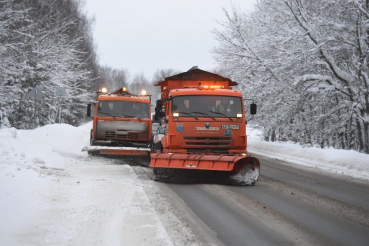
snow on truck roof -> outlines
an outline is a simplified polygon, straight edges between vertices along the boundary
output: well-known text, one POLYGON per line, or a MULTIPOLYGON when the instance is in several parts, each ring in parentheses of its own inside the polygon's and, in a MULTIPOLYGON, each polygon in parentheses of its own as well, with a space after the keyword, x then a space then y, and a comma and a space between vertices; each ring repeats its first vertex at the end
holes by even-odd
POLYGON ((242 97, 242 93, 241 92, 228 89, 210 89, 192 88, 186 88, 178 90, 176 89, 170 91, 169 96, 173 97, 177 96, 192 95, 197 95, 206 96, 204 95, 213 96, 211 95, 218 96, 225 96, 242 97))

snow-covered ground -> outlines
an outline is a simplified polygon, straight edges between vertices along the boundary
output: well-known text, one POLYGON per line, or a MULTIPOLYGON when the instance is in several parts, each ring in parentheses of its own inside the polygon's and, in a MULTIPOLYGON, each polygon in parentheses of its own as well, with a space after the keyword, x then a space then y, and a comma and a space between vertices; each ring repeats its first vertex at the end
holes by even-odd
POLYGON ((327 172, 345 175, 347 176, 361 178, 365 180, 369 180, 369 155, 350 150, 338 150, 333 148, 325 149, 314 147, 307 147, 299 144, 288 142, 289 143, 281 142, 268 142, 261 140, 262 133, 257 129, 247 126, 248 144, 248 149, 249 153, 282 160, 294 165, 299 165, 313 167, 327 172))
POLYGON ((91 123, 78 127, 67 125, 49 125, 33 130, 0 129, 0 245, 172 245, 172 242, 147 196, 143 184, 138 179, 133 169, 127 165, 116 165, 113 160, 102 158, 92 158, 80 150, 89 142, 89 132, 91 128, 91 123))
MULTIPOLYGON (((62 124, 49 125, 32 130, 0 129, 0 245, 171 245, 184 230, 180 221, 176 221, 176 216, 169 217, 170 209, 165 208, 165 202, 156 183, 149 180, 143 181, 132 166, 119 164, 113 159, 89 157, 80 150, 88 144, 91 123, 78 127, 62 124), (166 231, 175 224, 180 232, 177 236, 166 231), (163 216, 172 219, 163 219, 163 216)), ((286 143, 273 143, 260 140, 260 133, 256 130, 248 128, 249 152, 283 160, 293 164, 311 166, 328 171, 369 180, 369 160, 368 155, 346 150, 322 149, 311 147, 304 148, 298 144, 286 143)), ((187 232, 187 238, 191 238, 191 232, 187 232)))

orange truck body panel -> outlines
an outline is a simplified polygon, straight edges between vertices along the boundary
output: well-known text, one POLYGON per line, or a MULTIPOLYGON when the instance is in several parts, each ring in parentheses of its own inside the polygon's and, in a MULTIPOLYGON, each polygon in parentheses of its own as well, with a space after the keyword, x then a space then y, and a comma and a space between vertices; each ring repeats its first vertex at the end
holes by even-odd
MULTIPOLYGON (((192 117, 178 117, 176 119, 168 113, 166 116, 168 131, 165 144, 163 144, 164 148, 164 152, 184 152, 180 149, 192 149, 198 147, 198 144, 202 142, 206 139, 209 139, 209 143, 206 146, 207 149, 224 149, 224 145, 220 145, 220 143, 228 143, 227 148, 230 149, 230 152, 247 154, 246 149, 247 142, 245 118, 243 113, 243 117, 231 120, 227 118, 217 118, 215 115, 215 122, 214 119, 197 116, 198 120, 192 117), (237 133, 230 137, 224 137, 224 130, 221 126, 226 124, 231 124, 240 126, 237 133), (176 132, 176 123, 181 123, 185 126, 186 130, 182 132, 176 132), (203 129, 206 122, 210 123, 212 130, 203 129), (213 143, 217 145, 212 145, 213 143)), ((180 96, 192 95, 211 96, 226 96, 243 97, 240 92, 227 89, 210 90, 198 89, 183 89, 181 90, 176 90, 170 93, 171 97, 180 96)), ((166 106, 166 112, 172 112, 171 104, 167 103, 166 106)), ((243 107, 242 112, 244 112, 243 107)))
MULTIPOLYGON (((111 146, 125 146, 123 145, 119 145, 120 141, 123 144, 127 143, 132 144, 140 143, 146 149, 149 147, 147 143, 151 141, 152 124, 151 115, 151 101, 149 98, 130 94, 129 92, 122 93, 121 89, 108 94, 99 94, 97 98, 97 103, 94 104, 94 111, 93 124, 91 136, 95 141, 110 141, 116 144, 111 146), (142 103, 149 105, 149 118, 140 118, 142 119, 114 116, 116 117, 106 116, 101 116, 97 115, 98 109, 98 101, 124 101, 142 103), (141 134, 137 132, 124 132, 124 135, 116 132, 126 130, 123 123, 126 123, 131 122, 134 124, 146 124, 147 128, 147 134, 141 134), (96 132, 100 122, 105 124, 114 123, 118 123, 117 125, 116 129, 113 129, 102 136, 97 136, 96 132), (123 124, 119 124, 120 121, 123 124), (121 127, 117 126, 122 125, 121 127)), ((104 145, 105 149, 101 148, 96 150, 91 147, 91 151, 105 155, 124 155, 145 156, 149 156, 149 150, 129 149, 125 149, 109 148, 109 145, 104 145)))
POLYGON ((155 84, 161 87, 161 96, 163 100, 163 108, 165 108, 165 116, 162 124, 166 125, 167 129, 165 135, 162 139, 162 143, 163 149, 162 153, 151 153, 151 159, 150 166, 156 168, 168 168, 191 169, 222 171, 228 172, 231 174, 240 166, 254 161, 255 165, 259 168, 259 161, 254 158, 247 157, 247 142, 245 112, 243 104, 243 97, 241 92, 232 90, 231 86, 237 85, 237 83, 221 76, 197 69, 193 72, 189 71, 185 73, 173 76, 155 84), (194 117, 173 117, 171 99, 181 96, 197 96, 226 96, 240 98, 242 105, 242 117, 232 117, 234 118, 212 116, 214 118, 196 115, 197 119, 194 117), (224 125, 238 125, 231 136, 226 136, 224 125), (184 129, 179 132, 176 126, 180 125, 184 129), (205 124, 210 125, 207 129, 205 124))

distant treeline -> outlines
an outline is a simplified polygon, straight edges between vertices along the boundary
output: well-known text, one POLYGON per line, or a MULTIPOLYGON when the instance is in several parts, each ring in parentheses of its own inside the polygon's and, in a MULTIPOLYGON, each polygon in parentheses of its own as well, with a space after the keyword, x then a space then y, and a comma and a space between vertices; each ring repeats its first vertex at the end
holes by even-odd
POLYGON ((153 100, 159 95, 157 88, 153 88, 152 84, 157 81, 176 72, 172 69, 163 69, 156 72, 151 80, 140 74, 131 77, 126 69, 116 69, 98 64, 91 28, 93 21, 84 14, 83 1, 77 0, 0 0, 0 127, 15 127, 19 129, 29 129, 59 121, 58 112, 61 103, 62 114, 61 121, 73 125, 78 125, 90 119, 85 118, 86 104, 94 100, 96 90, 106 86, 110 91, 128 85, 130 91, 137 94, 142 88, 154 93, 153 100), (37 111, 35 112, 35 100, 27 98, 27 94, 37 86, 45 95, 42 100, 37 101, 37 111), (57 92, 58 87, 65 87, 65 95, 58 101, 57 92))

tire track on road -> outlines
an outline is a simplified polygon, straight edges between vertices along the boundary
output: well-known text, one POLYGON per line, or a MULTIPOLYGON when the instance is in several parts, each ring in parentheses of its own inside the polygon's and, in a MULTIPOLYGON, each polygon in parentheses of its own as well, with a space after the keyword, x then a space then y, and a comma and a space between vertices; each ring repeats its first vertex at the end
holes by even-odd
POLYGON ((267 207, 268 207, 283 217, 315 235, 332 245, 366 245, 369 241, 369 228, 344 218, 327 212, 319 208, 308 205, 300 200, 294 199, 278 192, 279 187, 272 188, 262 184, 249 189, 243 189, 243 187, 231 187, 230 189, 244 196, 255 200, 267 207))
POLYGON ((226 245, 366 245, 369 240, 368 212, 354 201, 359 201, 365 208, 366 196, 359 197, 366 185, 353 182, 352 198, 349 196, 350 188, 342 189, 342 185, 335 185, 341 181, 329 176, 325 180, 325 176, 303 170, 291 171, 287 166, 276 163, 267 163, 260 179, 254 187, 240 187, 209 184, 160 184, 172 189, 174 196, 194 212, 191 216, 196 216, 216 233, 215 237, 226 245), (341 200, 336 197, 339 192, 344 193, 341 200), (288 181, 281 181, 287 177, 288 181))

